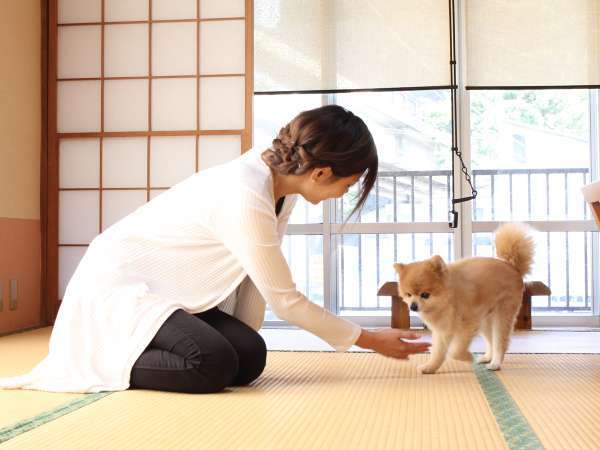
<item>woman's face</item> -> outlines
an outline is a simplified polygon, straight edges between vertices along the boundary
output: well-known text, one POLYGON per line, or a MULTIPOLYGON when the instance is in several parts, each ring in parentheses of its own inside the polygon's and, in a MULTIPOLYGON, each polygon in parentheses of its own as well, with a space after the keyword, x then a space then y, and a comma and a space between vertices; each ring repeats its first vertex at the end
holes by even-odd
POLYGON ((314 204, 317 204, 326 199, 339 198, 348 192, 349 188, 359 180, 362 174, 358 174, 346 177, 338 177, 334 175, 329 167, 325 167, 314 169, 308 173, 301 187, 301 195, 308 201, 314 204))

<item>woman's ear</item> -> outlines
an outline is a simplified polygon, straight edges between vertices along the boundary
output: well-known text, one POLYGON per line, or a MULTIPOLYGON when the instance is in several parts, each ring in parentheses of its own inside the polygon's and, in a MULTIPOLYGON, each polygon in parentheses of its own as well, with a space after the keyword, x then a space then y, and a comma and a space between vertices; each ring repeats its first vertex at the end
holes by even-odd
POLYGON ((333 175, 331 167, 328 166, 324 167, 318 167, 313 169, 310 176, 310 180, 318 183, 330 180, 333 175))

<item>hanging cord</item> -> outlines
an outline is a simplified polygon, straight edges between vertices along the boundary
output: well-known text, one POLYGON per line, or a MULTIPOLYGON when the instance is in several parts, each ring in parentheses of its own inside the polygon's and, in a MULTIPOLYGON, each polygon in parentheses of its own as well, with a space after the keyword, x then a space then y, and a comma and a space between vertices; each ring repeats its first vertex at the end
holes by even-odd
MULTIPOLYGON (((471 190, 471 196, 456 199, 453 194, 452 203, 452 210, 448 212, 453 215, 449 225, 450 228, 457 228, 458 222, 458 213, 455 209, 455 204, 473 200, 477 197, 477 190, 473 186, 470 174, 469 174, 462 157, 462 152, 459 151, 457 147, 452 147, 452 151, 459 159, 461 166, 461 171, 464 175, 465 179, 468 183, 471 190)), ((454 178, 454 168, 453 166, 452 175, 454 178)))
POLYGON ((458 147, 458 131, 457 122, 458 114, 457 97, 456 64, 455 21, 454 0, 449 0, 450 45, 450 64, 451 86, 451 118, 452 140, 451 152, 452 164, 452 193, 451 208, 449 212, 449 228, 457 228, 459 215, 455 208, 456 204, 476 199, 477 193, 472 184, 471 177, 463 160, 462 153, 458 147), (461 165, 460 169, 463 174, 471 189, 471 196, 459 198, 455 198, 455 154, 458 158, 461 165))

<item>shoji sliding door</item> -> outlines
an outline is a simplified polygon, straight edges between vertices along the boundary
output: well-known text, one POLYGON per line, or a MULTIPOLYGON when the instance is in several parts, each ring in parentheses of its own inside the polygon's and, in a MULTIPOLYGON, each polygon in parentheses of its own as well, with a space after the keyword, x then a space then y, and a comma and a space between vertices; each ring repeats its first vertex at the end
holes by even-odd
POLYGON ((117 221, 179 181, 199 170, 230 160, 252 145, 252 0, 52 0, 50 6, 49 85, 49 139, 47 268, 49 316, 51 321, 72 273, 94 237, 117 221))

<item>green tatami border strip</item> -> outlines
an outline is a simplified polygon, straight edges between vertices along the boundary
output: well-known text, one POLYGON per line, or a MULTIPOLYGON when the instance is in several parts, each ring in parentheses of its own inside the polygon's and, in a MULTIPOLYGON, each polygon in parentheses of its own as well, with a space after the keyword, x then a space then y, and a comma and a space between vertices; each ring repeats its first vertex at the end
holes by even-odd
POLYGON ((488 370, 485 365, 474 362, 473 367, 475 374, 496 421, 499 426, 505 441, 509 449, 514 450, 535 450, 544 449, 539 439, 524 416, 514 400, 498 376, 495 371, 488 370))
POLYGON ((9 440, 17 436, 58 418, 112 394, 112 392, 100 392, 102 393, 84 394, 84 396, 71 401, 52 409, 41 413, 35 416, 18 422, 14 424, 0 429, 0 444, 9 440))

